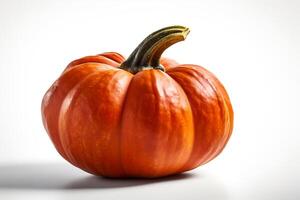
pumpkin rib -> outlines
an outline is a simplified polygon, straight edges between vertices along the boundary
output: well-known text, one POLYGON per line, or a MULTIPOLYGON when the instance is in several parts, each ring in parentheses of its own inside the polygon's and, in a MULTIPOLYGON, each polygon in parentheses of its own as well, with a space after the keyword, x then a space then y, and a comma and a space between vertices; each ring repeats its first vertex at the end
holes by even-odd
POLYGON ((67 65, 67 66, 63 72, 71 68, 77 67, 75 66, 86 63, 96 63, 105 64, 114 67, 119 67, 120 63, 118 63, 115 61, 105 56, 103 56, 100 54, 101 55, 93 56, 86 56, 73 61, 67 65))
MULTIPOLYGON (((218 99, 218 103, 220 110, 222 118, 222 121, 224 122, 228 121, 225 119, 230 117, 224 117, 227 116, 229 114, 227 106, 226 101, 223 95, 223 91, 217 90, 215 86, 216 81, 220 82, 215 78, 215 75, 207 70, 205 68, 201 67, 210 77, 210 79, 202 74, 200 74, 207 82, 215 92, 218 99), (213 81, 214 83, 210 82, 213 81), (220 98, 221 96, 221 100, 220 98)), ((200 165, 203 165, 207 163, 216 157, 221 153, 222 149, 224 149, 226 144, 226 141, 228 141, 231 135, 231 133, 225 130, 229 129, 228 128, 226 123, 224 123, 224 133, 222 139, 220 140, 224 142, 222 143, 224 144, 216 146, 214 153, 213 153, 207 158, 205 159, 207 160, 200 165)), ((189 65, 193 67, 199 67, 196 65, 189 65)))
MULTIPOLYGON (((221 104, 220 95, 218 91, 215 87, 214 84, 212 84, 208 78, 201 73, 198 73, 195 69, 191 69, 196 71, 197 75, 199 75, 204 79, 202 80, 206 80, 206 81, 210 87, 214 90, 214 94, 215 93, 217 98, 218 106, 220 109, 220 116, 222 116, 222 121, 225 121, 224 117, 224 113, 225 115, 226 113, 224 110, 223 106, 221 104)), ((200 164, 202 165, 208 162, 209 162, 210 158, 214 156, 216 153, 217 155, 217 150, 220 149, 216 145, 213 151, 215 153, 210 154, 210 156, 204 160, 207 160, 205 161, 204 161, 200 164)), ((193 68, 197 66, 195 65, 189 65, 193 67, 193 68)), ((221 140, 223 140, 225 134, 223 134, 223 136, 221 140)), ((224 127, 225 129, 225 126, 224 127)))
MULTIPOLYGON (((223 139, 224 143, 223 141, 223 145, 220 145, 218 149, 217 147, 218 150, 216 150, 216 153, 208 159, 207 160, 207 161, 202 164, 205 164, 209 162, 219 155, 224 149, 227 143, 231 136, 232 129, 230 126, 229 129, 227 127, 227 131, 223 131, 228 134, 224 134, 226 139, 223 139)), ((228 106, 225 104, 226 109, 225 110, 229 111, 228 106)), ((230 117, 226 117, 229 119, 230 121, 230 117)), ((227 111, 226 113, 228 113, 227 111)), ((228 121, 227 119, 226 121, 228 121)))
MULTIPOLYGON (((186 169, 188 164, 192 161, 191 160, 195 153, 194 154, 192 150, 192 153, 189 158, 185 164, 185 166, 183 166, 183 170, 186 171, 187 169, 186 169)), ((172 77, 172 71, 169 71, 170 74, 169 74, 183 89, 185 92, 185 88, 177 81, 179 80, 175 80, 178 78, 178 75, 175 76, 174 74, 172 77)), ((181 74, 185 76, 186 74, 186 73, 178 71, 176 71, 176 74, 181 74)), ((195 117, 195 112, 193 108, 192 111, 193 117, 194 115, 195 117)), ((194 137, 196 137, 196 132, 195 134, 196 129, 194 129, 194 137)), ((200 164, 196 164, 195 167, 192 168, 192 169, 197 167, 200 164)), ((195 145, 196 139, 195 141, 194 139, 193 148, 195 145)), ((188 97, 190 103, 190 98, 188 95, 188 97)), ((189 168, 188 166, 188 169, 189 170, 192 170, 190 169, 189 168)), ((194 119, 196 118, 194 117, 192 118, 194 119)), ((194 120, 194 121, 195 122, 197 120, 194 120)), ((179 68, 177 67, 176 67, 177 69, 179 68)), ((200 161, 196 162, 199 163, 199 162, 200 161)), ((201 160, 203 159, 202 157, 201 160)), ((198 134, 199 136, 199 133, 198 134)), ((195 161, 194 162, 195 164, 195 161)))
MULTIPOLYGON (((225 121, 224 125, 225 124, 226 129, 224 130, 226 138, 224 141, 223 145, 220 145, 220 147, 215 155, 210 158, 206 163, 212 160, 216 157, 222 152, 229 140, 231 136, 233 128, 233 112, 229 97, 224 87, 220 81, 214 77, 213 77, 212 81, 215 82, 212 84, 217 84, 220 89, 220 94, 222 98, 222 102, 226 111, 227 112, 223 112, 227 115, 227 120, 223 120, 225 121)), ((208 71, 208 73, 212 74, 212 73, 208 71)))
POLYGON ((89 167, 82 168, 78 162, 73 155, 73 153, 65 143, 65 139, 63 137, 68 137, 68 134, 64 134, 64 136, 62 134, 63 131, 61 130, 62 128, 61 126, 62 122, 65 118, 64 114, 65 115, 66 114, 70 104, 71 104, 72 98, 74 94, 75 96, 76 91, 79 87, 81 83, 98 73, 99 73, 99 71, 95 71, 84 78, 80 81, 69 91, 64 99, 60 108, 59 115, 58 119, 59 119, 58 123, 59 135, 61 141, 64 141, 62 144, 64 151, 67 156, 67 160, 71 163, 80 168, 88 172, 92 170, 89 169, 89 167))
MULTIPOLYGON (((224 99, 224 101, 226 104, 227 110, 228 108, 229 122, 228 122, 230 129, 229 127, 229 131, 227 131, 231 134, 228 136, 231 136, 233 129, 234 121, 234 114, 230 99, 230 98, 223 84, 222 84, 215 76, 213 80, 215 85, 216 83, 221 91, 224 99)), ((214 77, 214 74, 213 73, 209 71, 204 68, 203 68, 208 74, 212 74, 214 77)), ((228 137, 226 142, 226 144, 229 139, 231 137, 228 137)))
POLYGON ((151 69, 137 73, 134 77, 127 92, 127 96, 124 110, 124 114, 122 118, 122 138, 124 139, 122 145, 123 152, 122 157, 123 163, 126 163, 125 170, 127 176, 135 176, 152 177, 165 176, 177 172, 186 161, 192 149, 193 138, 189 131, 193 128, 192 117, 190 109, 187 99, 183 94, 181 88, 177 86, 176 82, 163 72, 151 69), (175 159, 172 155, 176 155, 175 159), (134 123, 138 121, 141 123, 134 123))
POLYGON ((59 137, 58 124, 58 119, 59 111, 63 101, 67 94, 78 82, 91 73, 96 71, 99 64, 98 62, 96 67, 94 64, 88 65, 81 65, 77 68, 71 69, 60 76, 53 84, 46 93, 43 98, 42 103, 42 114, 43 122, 50 138, 53 142, 59 153, 65 158, 65 154, 62 149, 62 145, 59 137), (74 73, 79 73, 75 76, 74 73))
MULTIPOLYGON (((211 84, 208 83, 207 80, 202 73, 205 73, 197 70, 193 69, 193 67, 189 65, 179 65, 178 67, 171 69, 167 72, 176 80, 178 79, 178 80, 182 79, 180 82, 176 81, 183 87, 184 91, 186 87, 189 87, 187 85, 184 87, 179 83, 185 80, 184 79, 180 78, 179 73, 183 77, 187 76, 187 73, 193 73, 188 76, 194 77, 194 78, 198 83, 199 84, 203 85, 203 88, 206 88, 205 87, 201 81, 198 81, 199 77, 198 79, 197 76, 201 77, 202 81, 206 82, 207 85, 209 85, 217 98, 218 98, 217 95, 218 95, 213 87, 211 87, 211 84)), ((214 152, 211 152, 216 150, 210 149, 214 147, 213 143, 215 143, 212 139, 209 147, 210 151, 206 151, 204 155, 200 155, 203 156, 199 159, 196 159, 195 154, 196 152, 194 152, 191 156, 191 157, 187 164, 188 170, 190 170, 197 167, 205 162, 206 162, 207 158, 208 157, 214 152), (193 159, 191 158, 194 157, 194 161, 190 159, 193 159)), ((218 101, 217 99, 218 105, 220 100, 218 99, 218 101)), ((198 69, 202 69, 198 66, 197 67, 198 69)), ((197 150, 198 153, 200 151, 201 153, 201 150, 197 150)), ((193 109, 193 114, 195 115, 194 111, 193 109)), ((198 133, 198 135, 200 134, 202 133, 198 133)), ((205 136, 208 137, 209 135, 205 136)), ((206 119, 209 120, 209 118, 206 119)))
MULTIPOLYGON (((81 145, 83 148, 82 152, 84 159, 81 159, 82 163, 86 166, 90 173, 101 174, 105 174, 103 167, 98 167, 94 165, 96 163, 91 163, 86 159, 87 155, 86 152, 92 152, 87 149, 87 146, 84 140, 81 140, 81 145)), ((81 90, 80 89, 80 93, 83 93, 84 91, 83 87, 81 87, 79 86, 86 82, 89 82, 89 79, 92 78, 92 77, 93 76, 89 77, 78 86, 81 90)), ((98 83, 102 82, 105 77, 105 75, 101 74, 101 78, 94 83, 95 86, 99 84, 98 83)), ((115 70, 111 69, 109 70, 105 70, 105 72, 99 72, 94 74, 94 76, 99 76, 100 73, 105 73, 110 74, 108 73, 115 70)), ((74 95, 72 98, 72 102, 74 99, 77 100, 77 99, 74 98, 75 94, 74 95)), ((114 73, 115 76, 116 72, 117 74, 119 70, 114 73)), ((79 93, 78 95, 80 95, 79 93)), ((77 91, 78 93, 78 90, 77 91)))
POLYGON ((120 160, 115 158, 119 154, 117 149, 120 141, 117 128, 115 128, 120 119, 121 107, 119 101, 121 97, 126 94, 124 90, 128 82, 128 77, 129 73, 116 68, 108 69, 101 71, 89 77, 81 82, 70 96, 72 100, 70 103, 71 110, 66 112, 63 116, 67 120, 64 126, 66 126, 66 131, 72 130, 76 130, 71 137, 66 137, 64 141, 69 147, 71 153, 75 152, 77 156, 73 156, 75 160, 82 164, 79 167, 88 172, 94 174, 99 174, 107 176, 112 176, 115 174, 121 175, 119 167, 114 166, 120 166, 120 160), (104 107, 105 103, 111 102, 112 114, 108 113, 108 110, 104 107), (115 93, 110 96, 108 92, 117 88, 121 94, 115 93), (81 137, 81 134, 85 134, 87 138, 79 141, 76 140, 77 137, 81 137), (84 117, 95 116, 92 119, 84 117), (92 143, 88 138, 89 138, 97 143, 92 143), (77 118, 78 114, 83 117, 77 118), (86 105, 86 101, 91 103, 86 105), (102 114, 104 110, 107 114, 102 114), (109 120, 113 120, 110 124, 109 120), (90 92, 95 91, 93 94, 90 92), (69 124, 74 122, 75 124, 69 124), (104 95, 103 98, 100 96, 104 95))
MULTIPOLYGON (((215 77, 215 75, 207 70, 205 68, 201 67, 210 77, 210 79, 206 77, 201 74, 202 76, 207 82, 215 92, 218 99, 218 104, 221 109, 221 116, 223 117, 224 125, 224 133, 221 141, 224 141, 222 145, 216 146, 214 153, 208 157, 206 161, 201 164, 203 165, 207 163, 219 155, 225 147, 225 146, 231 135, 231 131, 230 130, 231 128, 228 129, 228 127, 226 121, 228 121, 228 119, 230 119, 228 106, 225 98, 224 97, 224 91, 226 94, 226 90, 224 89, 221 91, 216 89, 215 84, 218 84, 218 86, 222 85, 223 86, 215 77), (213 81, 214 83, 210 82, 213 81), (225 119, 228 118, 227 120, 225 119), (220 98, 221 96, 221 100, 220 98)), ((199 67, 196 65, 189 65, 193 67, 199 67)))
MULTIPOLYGON (((178 93, 182 92, 182 93, 185 97, 185 99, 187 106, 191 112, 192 113, 192 109, 187 96, 181 86, 170 76, 166 73, 161 71, 153 71, 161 74, 164 76, 168 77, 173 84, 175 84, 174 87, 174 89, 175 87, 178 93)), ((177 167, 178 168, 175 173, 176 173, 180 172, 189 158, 190 155, 188 155, 185 162, 182 162, 182 165, 177 167)), ((193 113, 192 115, 191 113, 191 118, 192 124, 191 122, 193 132, 192 135, 193 135, 192 137, 194 140, 194 130, 193 117, 193 113)), ((156 91, 156 96, 160 96, 157 91, 157 89, 153 88, 157 85, 152 84, 152 91, 156 91)), ((173 121, 172 118, 172 109, 168 108, 168 112, 171 118, 171 121, 173 121)), ((166 92, 166 90, 164 90, 163 93, 164 93, 164 97, 168 97, 168 95, 166 92)), ((157 77, 153 75, 155 74, 153 72, 152 75, 152 79, 157 79, 157 77)), ((172 138, 170 134, 169 133, 167 137, 168 139, 166 140, 170 140, 170 138, 172 138)), ((169 155, 167 153, 166 156, 165 160, 169 160, 167 159, 169 155)), ((165 166, 165 164, 160 164, 163 166, 165 166)), ((191 150, 189 154, 193 153, 192 152, 191 150)), ((172 173, 174 173, 173 171, 172 173)), ((192 148, 191 149, 192 151, 192 148)))
POLYGON ((120 54, 116 52, 104 52, 106 53, 99 54, 97 55, 101 55, 106 57, 120 64, 125 61, 125 58, 120 54))
MULTIPOLYGON (((225 121, 225 119, 224 115, 226 115, 225 109, 224 109, 223 98, 222 94, 220 94, 213 84, 211 82, 207 77, 203 76, 203 77, 214 91, 218 100, 217 100, 219 108, 220 108, 220 116, 222 116, 222 121, 225 121), (220 100, 220 95, 222 98, 222 100, 220 100)), ((219 146, 215 146, 214 151, 213 149, 214 154, 213 152, 207 159, 206 157, 206 161, 202 163, 202 165, 210 161, 212 157, 213 157, 218 154, 219 154, 218 149, 219 151, 220 144, 219 146)), ((223 141, 227 134, 224 133, 222 137, 221 141, 223 141)), ((224 124, 224 129, 226 129, 226 127, 224 124)), ((225 130, 224 131, 225 133, 225 130)))
MULTIPOLYGON (((62 137, 60 129, 60 120, 63 107, 63 106, 68 99, 66 98, 71 95, 71 92, 75 92, 82 82, 83 82, 90 77, 102 71, 103 70, 109 70, 116 69, 110 66, 105 64, 101 64, 97 63, 99 65, 95 66, 95 67, 97 71, 91 73, 83 78, 74 85, 72 89, 69 90, 62 101, 59 112, 58 117, 58 132, 60 140, 61 141, 62 141, 62 137), (108 66, 108 69, 104 69, 107 68, 108 66), (110 68, 112 69, 109 69, 110 68)), ((68 158, 67 160, 72 163, 74 163, 75 166, 78 166, 77 162, 73 160, 75 160, 71 154, 71 157, 69 152, 68 158)), ((66 150, 66 146, 65 148, 63 142, 61 142, 64 151, 67 156, 66 150)), ((82 68, 85 68, 87 64, 82 64, 82 68)), ((71 97, 68 98, 72 99, 71 97)), ((76 70, 75 67, 74 70, 76 70)), ((85 171, 87 171, 86 169, 85 171)))
MULTIPOLYGON (((82 63, 75 65, 70 68, 66 68, 63 72, 62 75, 70 71, 71 70, 79 68, 82 68, 80 67, 85 68, 86 66, 87 65, 99 65, 94 67, 97 68, 101 67, 100 68, 100 69, 104 67, 112 68, 116 68, 115 67, 105 63, 95 62, 85 62, 83 63, 82 63)), ((82 70, 84 70, 83 68, 82 70)))
MULTIPOLYGON (((194 120, 195 116, 193 115, 195 115, 190 102, 189 99, 189 98, 182 86, 171 76, 167 73, 169 71, 166 71, 165 74, 169 76, 176 84, 182 91, 183 93, 186 97, 187 103, 189 106, 190 110, 192 114, 191 116, 192 118, 193 134, 192 132, 193 138, 193 145, 194 147, 195 141, 194 141, 195 139, 195 118, 194 120)), ((182 164, 183 165, 179 168, 178 173, 183 172, 181 171, 185 171, 184 168, 186 164, 189 160, 192 154, 193 147, 192 147, 190 154, 187 158, 186 162, 182 164)), ((171 69, 171 67, 168 67, 168 69, 171 69)), ((174 65, 173 67, 175 67, 174 65)))

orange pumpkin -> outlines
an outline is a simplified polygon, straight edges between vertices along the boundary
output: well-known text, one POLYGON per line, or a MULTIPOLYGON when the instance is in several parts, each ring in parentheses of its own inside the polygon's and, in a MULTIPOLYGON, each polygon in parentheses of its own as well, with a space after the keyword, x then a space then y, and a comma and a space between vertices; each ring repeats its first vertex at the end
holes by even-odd
POLYGON ((228 96, 222 84, 213 74, 202 67, 196 65, 186 64, 181 65, 170 59, 160 58, 164 50, 174 43, 184 40, 190 29, 180 26, 172 26, 157 31, 148 36, 135 50, 126 61, 120 54, 112 52, 81 58, 70 63, 61 75, 54 83, 44 96, 42 103, 42 115, 44 126, 57 150, 67 161, 87 172, 97 175, 109 177, 159 177, 183 172, 197 167, 208 162, 214 158, 222 151, 230 136, 233 128, 233 110, 228 96))

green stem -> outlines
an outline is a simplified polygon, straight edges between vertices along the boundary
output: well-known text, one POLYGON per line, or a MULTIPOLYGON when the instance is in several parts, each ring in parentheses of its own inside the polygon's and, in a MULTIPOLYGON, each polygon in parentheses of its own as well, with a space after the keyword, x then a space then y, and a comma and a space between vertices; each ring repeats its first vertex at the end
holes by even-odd
POLYGON ((189 32, 188 28, 181 26, 171 26, 159 30, 151 34, 142 41, 138 46, 132 53, 126 61, 121 64, 120 68, 128 71, 134 74, 145 69, 158 69, 164 71, 164 68, 161 66, 159 61, 162 54, 168 47, 176 43, 185 39, 189 32))

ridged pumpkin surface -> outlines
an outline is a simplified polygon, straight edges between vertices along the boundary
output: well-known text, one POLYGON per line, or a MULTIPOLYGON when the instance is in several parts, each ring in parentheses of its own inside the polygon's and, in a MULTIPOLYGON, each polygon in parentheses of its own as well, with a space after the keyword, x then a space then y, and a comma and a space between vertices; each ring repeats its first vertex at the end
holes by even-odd
POLYGON ((218 155, 223 149, 231 134, 233 126, 233 110, 228 96, 223 86, 214 75, 202 67, 196 65, 178 64, 173 60, 163 58, 159 61, 166 70, 148 69, 133 74, 119 67, 126 60, 118 53, 109 52, 103 54, 81 58, 70 63, 44 96, 42 104, 42 116, 44 125, 58 152, 68 161, 74 165, 92 174, 110 177, 158 177, 178 173, 189 170, 206 163, 218 155))

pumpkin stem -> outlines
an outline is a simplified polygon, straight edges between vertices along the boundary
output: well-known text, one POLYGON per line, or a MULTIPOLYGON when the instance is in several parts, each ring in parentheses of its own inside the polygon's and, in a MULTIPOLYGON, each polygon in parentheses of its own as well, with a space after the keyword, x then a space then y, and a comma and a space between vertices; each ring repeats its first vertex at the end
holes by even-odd
POLYGON ((168 47, 176 43, 185 39, 189 32, 190 32, 188 28, 181 26, 171 26, 159 30, 151 34, 142 41, 138 46, 131 54, 127 60, 121 64, 120 68, 128 71, 134 74, 145 69, 158 69, 164 71, 163 65, 161 66, 159 61, 162 54, 168 47))

